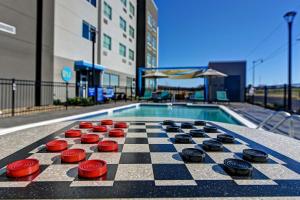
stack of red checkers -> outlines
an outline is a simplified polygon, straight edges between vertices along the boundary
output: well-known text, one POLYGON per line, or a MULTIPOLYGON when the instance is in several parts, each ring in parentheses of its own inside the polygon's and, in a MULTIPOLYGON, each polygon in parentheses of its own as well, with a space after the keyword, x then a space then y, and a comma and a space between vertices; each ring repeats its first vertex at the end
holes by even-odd
POLYGON ((107 173, 107 165, 105 161, 101 160, 86 160, 88 161, 81 162, 79 165, 78 169, 78 173, 79 177, 86 178, 96 178, 102 176, 107 173))
POLYGON ((117 128, 127 128, 127 123, 125 122, 118 122, 116 123, 115 123, 114 127, 117 128))
POLYGON ((73 163, 81 161, 85 159, 86 155, 85 150, 81 149, 68 149, 70 150, 66 150, 61 153, 61 158, 62 162, 71 163, 73 163))
POLYGON ((99 135, 95 134, 83 134, 81 137, 81 143, 97 143, 99 140, 99 135))
POLYGON ((84 129, 93 128, 93 124, 90 122, 80 122, 79 127, 80 128, 84 129))
POLYGON ((109 136, 112 137, 124 137, 124 133, 125 134, 123 129, 113 129, 109 131, 109 136))
POLYGON ((113 125, 113 120, 102 120, 101 123, 101 125, 113 125))
POLYGON ((93 128, 93 132, 107 132, 107 126, 105 125, 101 125, 99 126, 94 126, 93 128))
POLYGON ((46 145, 46 147, 47 151, 54 152, 60 151, 64 150, 68 148, 68 143, 64 140, 55 140, 48 142, 46 145))
POLYGON ((28 176, 33 174, 39 170, 39 161, 36 159, 26 159, 22 160, 16 161, 6 166, 6 174, 7 176, 16 178, 21 177, 28 176))
POLYGON ((81 130, 73 129, 69 129, 71 130, 67 130, 65 133, 65 137, 70 138, 81 137, 81 132, 82 134, 81 130))
POLYGON ((103 141, 99 142, 98 146, 98 150, 104 152, 108 152, 117 151, 118 149, 118 143, 115 141, 109 140, 105 140, 107 141, 103 141))

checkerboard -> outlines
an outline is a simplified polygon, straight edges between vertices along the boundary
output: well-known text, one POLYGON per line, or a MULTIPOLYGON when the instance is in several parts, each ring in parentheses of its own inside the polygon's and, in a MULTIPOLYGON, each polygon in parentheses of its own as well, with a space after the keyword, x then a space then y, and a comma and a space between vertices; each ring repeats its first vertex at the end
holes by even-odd
MULTIPOLYGON (((43 139, 30 145, 1 161, 0 198, 33 198, 32 194, 37 195, 41 198, 90 198, 101 198, 124 197, 128 198, 153 197, 200 197, 205 196, 209 197, 230 196, 280 196, 284 195, 293 196, 300 196, 300 185, 299 162, 287 159, 281 159, 280 154, 237 134, 219 127, 219 133, 208 133, 202 138, 194 138, 190 144, 181 144, 175 143, 175 135, 180 133, 167 132, 161 122, 137 121, 130 121, 126 130, 126 136, 122 138, 110 138, 107 133, 98 133, 102 140, 115 140, 119 146, 118 152, 99 152, 96 144, 81 144, 80 138, 64 138, 64 131, 71 128, 79 129, 77 122, 66 128, 54 133, 43 139), (108 173, 100 178, 90 180, 79 178, 77 174, 78 164, 70 164, 62 163, 60 159, 60 153, 50 153, 45 150, 45 143, 54 139, 63 139, 67 141, 70 149, 81 148, 87 152, 87 159, 99 159, 107 161, 108 173), (251 177, 243 177, 231 176, 224 171, 223 162, 226 158, 242 158, 242 151, 247 148, 259 148, 269 153, 268 163, 252 163, 254 169, 251 177), (189 163, 182 160, 181 151, 185 148, 197 148, 202 149, 202 142, 211 138, 215 138, 223 132, 235 136, 235 144, 224 144, 224 151, 218 152, 211 152, 207 151, 204 161, 200 163, 189 163), (5 164, 23 158, 35 158, 39 160, 41 165, 39 172, 29 177, 16 179, 6 178, 5 173, 5 164)), ((87 129, 81 129, 84 133, 93 132, 87 129)), ((190 129, 181 129, 185 133, 189 133, 190 129)), ((200 129, 204 127, 194 126, 200 129)), ((98 122, 93 122, 95 126, 98 122)))

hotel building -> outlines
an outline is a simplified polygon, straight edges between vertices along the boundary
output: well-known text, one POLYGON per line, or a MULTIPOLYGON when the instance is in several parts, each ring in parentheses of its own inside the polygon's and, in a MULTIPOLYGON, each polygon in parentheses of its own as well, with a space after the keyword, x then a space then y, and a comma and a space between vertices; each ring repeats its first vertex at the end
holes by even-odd
POLYGON ((79 96, 86 96, 86 91, 79 91, 86 88, 92 84, 93 30, 95 33, 95 63, 96 85, 110 86, 135 87, 137 66, 145 66, 150 67, 157 66, 157 9, 152 0, 28 0, 1 0, 0 5, 0 78, 11 78, 29 80, 63 82, 62 72, 66 67, 72 70, 72 76, 70 82, 82 87, 75 92, 79 96), (138 34, 140 27, 145 27, 146 35, 138 34), (156 12, 149 17, 148 13, 153 8, 156 12), (143 57, 141 61, 136 60, 139 56, 143 57), (149 36, 149 44, 146 43, 149 36), (139 12, 148 12, 143 14, 139 12), (152 33, 151 37, 148 32, 152 33))

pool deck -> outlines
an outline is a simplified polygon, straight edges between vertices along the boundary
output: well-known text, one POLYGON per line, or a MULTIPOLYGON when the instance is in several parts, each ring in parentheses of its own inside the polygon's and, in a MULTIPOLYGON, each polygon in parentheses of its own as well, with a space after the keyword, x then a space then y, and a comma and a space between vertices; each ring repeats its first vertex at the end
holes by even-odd
MULTIPOLYGON (((164 132, 166 130, 157 127, 164 118, 142 118, 128 117, 126 118, 113 118, 117 121, 127 121, 131 123, 125 140, 118 140, 122 145, 123 151, 114 155, 121 155, 121 161, 115 158, 105 157, 112 162, 111 168, 118 167, 114 179, 105 182, 106 186, 97 186, 95 191, 95 184, 103 184, 102 180, 89 183, 89 181, 78 181, 77 174, 67 173, 63 178, 71 182, 67 184, 55 179, 61 171, 56 171, 51 174, 51 169, 59 169, 63 166, 72 167, 72 166, 54 164, 46 165, 41 174, 30 185, 16 181, 11 182, 0 175, 0 198, 61 198, 65 199, 84 198, 137 198, 148 197, 165 198, 196 199, 202 197, 206 199, 300 199, 300 141, 282 135, 235 125, 220 123, 211 123, 219 127, 220 131, 235 136, 237 143, 225 146, 227 151, 218 153, 206 153, 211 162, 198 164, 192 164, 184 163, 177 155, 182 148, 191 147, 201 143, 204 138, 194 138, 194 143, 184 145, 171 143, 160 135, 165 135, 170 139, 176 134, 164 132), (249 147, 262 149, 269 154, 270 161, 265 164, 253 164, 256 170, 252 179, 236 179, 227 175, 218 167, 226 158, 239 156, 242 150, 249 147), (145 163, 133 164, 131 159, 122 161, 122 156, 132 154, 138 153, 148 154, 151 158, 152 171, 150 165, 145 163), (178 178, 180 174, 164 171, 164 166, 174 170, 180 169, 185 166, 189 169, 185 172, 192 178, 178 178), (173 152, 166 152, 162 146, 174 146, 177 150, 173 152), (160 138, 146 138, 146 134, 153 134, 160 138), (157 147, 159 151, 152 152, 151 145, 157 147), (178 167, 173 169, 173 165, 178 167)), ((11 159, 22 158, 22 156, 39 156, 32 148, 36 148, 55 137, 62 138, 64 130, 77 125, 77 121, 67 121, 28 129, 0 136, 0 151, 1 167, 5 166, 11 159)), ((47 154, 41 152, 41 160, 44 164, 49 162, 47 154)), ((173 119, 177 121, 192 121, 187 119, 173 119)), ((98 152, 92 152, 90 156, 95 156, 98 152)), ((214 138, 217 134, 207 134, 214 138)), ((2 174, 6 170, 2 169, 2 174)))
POLYGON ((52 111, 34 114, 28 115, 19 116, 7 118, 0 118, 0 130, 6 128, 7 128, 28 124, 35 123, 43 121, 49 120, 66 117, 72 115, 76 115, 84 113, 93 112, 93 111, 106 109, 127 105, 129 105, 133 103, 136 103, 136 101, 129 101, 125 102, 123 101, 119 101, 116 103, 112 102, 107 104, 103 104, 94 106, 90 106, 79 108, 60 111, 52 111))

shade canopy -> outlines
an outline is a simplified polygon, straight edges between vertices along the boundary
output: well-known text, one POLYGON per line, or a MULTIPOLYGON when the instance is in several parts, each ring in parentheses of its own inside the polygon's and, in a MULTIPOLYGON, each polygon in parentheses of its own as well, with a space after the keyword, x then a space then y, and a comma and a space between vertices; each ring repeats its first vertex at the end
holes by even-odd
POLYGON ((196 75, 196 77, 208 78, 209 77, 227 77, 227 75, 223 73, 213 69, 207 69, 207 70, 196 75))
POLYGON ((168 75, 164 74, 164 73, 157 71, 153 72, 147 74, 142 77, 146 78, 168 78, 168 75))

